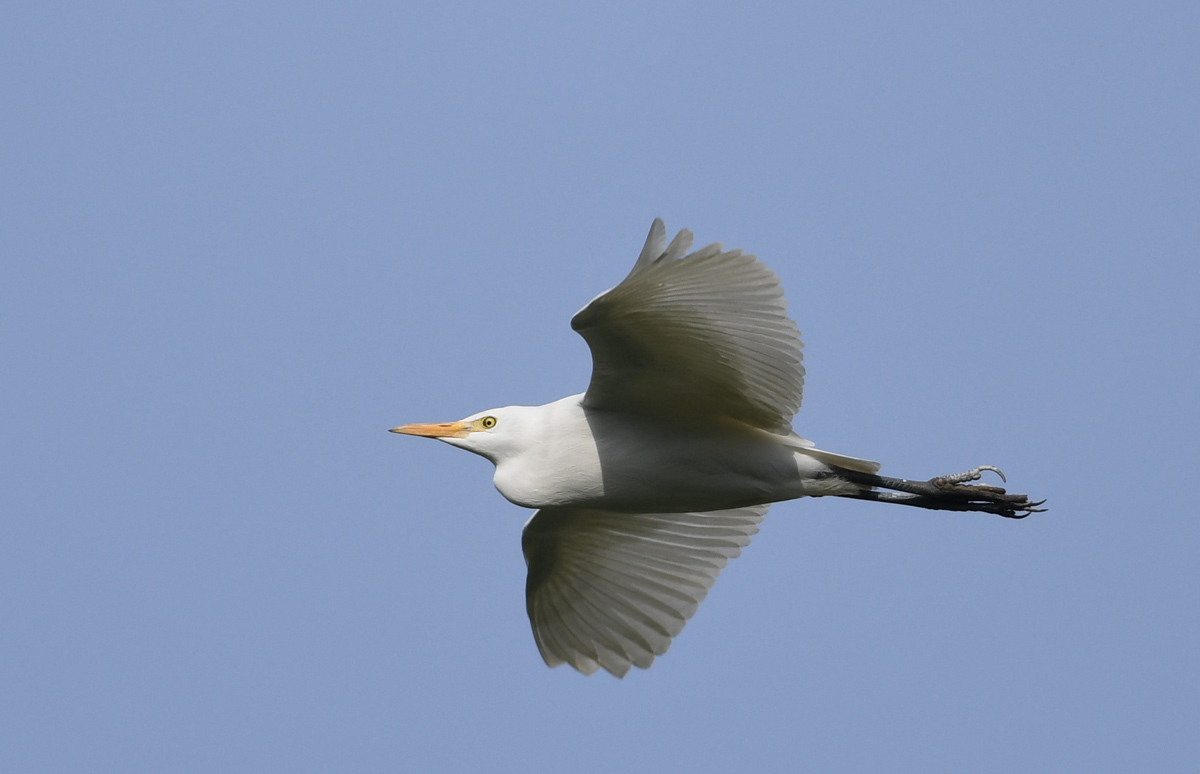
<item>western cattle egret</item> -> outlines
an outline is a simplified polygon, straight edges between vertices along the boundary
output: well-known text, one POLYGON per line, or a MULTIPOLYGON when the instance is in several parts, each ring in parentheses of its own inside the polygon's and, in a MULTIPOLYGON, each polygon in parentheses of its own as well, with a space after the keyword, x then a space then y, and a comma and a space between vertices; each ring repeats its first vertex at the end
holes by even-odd
POLYGON ((570 322, 592 349, 593 373, 586 392, 543 405, 489 409, 456 422, 402 425, 391 432, 434 438, 485 457, 495 464, 494 485, 509 502, 537 510, 524 526, 522 546, 527 566, 526 605, 537 647, 549 667, 567 663, 587 675, 602 667, 620 678, 633 666, 646 668, 666 650, 708 592, 722 568, 749 543, 770 503, 808 496, 836 496, 1023 518, 1042 504, 997 487, 967 484, 994 467, 982 466, 961 474, 917 482, 878 476, 879 463, 820 450, 792 430, 791 421, 801 404, 804 374, 801 340, 776 275, 755 257, 714 244, 691 253, 692 233, 684 229, 667 245, 663 221, 655 220, 633 269, 621 283, 593 299, 570 322))

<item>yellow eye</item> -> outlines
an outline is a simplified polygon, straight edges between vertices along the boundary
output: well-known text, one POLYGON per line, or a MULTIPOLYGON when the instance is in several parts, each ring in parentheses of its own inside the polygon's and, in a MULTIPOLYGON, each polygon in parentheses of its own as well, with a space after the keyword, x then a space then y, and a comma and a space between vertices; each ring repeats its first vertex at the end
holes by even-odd
POLYGON ((496 426, 497 422, 496 418, 491 416, 485 416, 480 421, 480 425, 485 429, 490 429, 496 426))

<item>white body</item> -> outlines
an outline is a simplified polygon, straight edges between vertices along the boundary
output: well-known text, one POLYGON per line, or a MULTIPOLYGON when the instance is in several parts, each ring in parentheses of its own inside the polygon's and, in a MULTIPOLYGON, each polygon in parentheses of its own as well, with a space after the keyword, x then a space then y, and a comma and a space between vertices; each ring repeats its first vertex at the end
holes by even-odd
POLYGON ((844 494, 854 486, 838 479, 818 478, 830 470, 797 435, 783 436, 733 421, 697 424, 604 411, 584 410, 582 393, 538 407, 509 407, 492 411, 522 437, 522 454, 509 455, 505 444, 481 444, 473 450, 495 462, 494 484, 501 494, 515 504, 529 508, 571 507, 602 508, 633 513, 722 510, 817 495, 844 494))

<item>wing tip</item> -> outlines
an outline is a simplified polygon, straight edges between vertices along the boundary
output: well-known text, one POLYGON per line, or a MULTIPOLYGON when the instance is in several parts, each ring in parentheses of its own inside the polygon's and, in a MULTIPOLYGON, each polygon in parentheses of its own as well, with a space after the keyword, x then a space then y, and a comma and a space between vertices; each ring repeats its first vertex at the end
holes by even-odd
POLYGON ((661 217, 656 217, 651 226, 642 250, 631 271, 629 277, 655 262, 666 252, 667 248, 665 224, 661 217))
POLYGON ((693 232, 686 228, 680 230, 668 245, 666 241, 666 234, 665 223, 661 217, 656 217, 652 224, 641 252, 628 276, 632 276, 640 272, 649 266, 666 261, 676 261, 688 256, 688 252, 691 248, 694 240, 693 232))

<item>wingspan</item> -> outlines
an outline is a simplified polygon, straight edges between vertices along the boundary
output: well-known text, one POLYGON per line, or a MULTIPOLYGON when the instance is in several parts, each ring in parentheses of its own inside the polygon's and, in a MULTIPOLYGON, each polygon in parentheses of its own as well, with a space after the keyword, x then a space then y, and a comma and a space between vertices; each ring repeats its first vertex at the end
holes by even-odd
POLYGON ((560 508, 538 510, 526 525, 521 539, 528 570, 526 593, 527 610, 536 642, 545 662, 552 667, 567 663, 587 675, 602 667, 620 678, 634 665, 647 669, 656 657, 665 652, 707 594, 723 567, 749 543, 769 506, 761 505, 746 508, 698 513, 632 514, 588 509, 560 508))
POLYGON ((586 407, 663 415, 724 416, 770 431, 789 433, 791 419, 800 407, 803 387, 802 343, 794 322, 786 316, 786 304, 778 277, 757 259, 738 250, 724 251, 719 243, 685 255, 692 242, 691 231, 683 230, 666 246, 663 222, 656 218, 638 261, 626 279, 588 304, 572 320, 572 327, 585 338, 593 354, 593 374, 583 402, 586 407))

